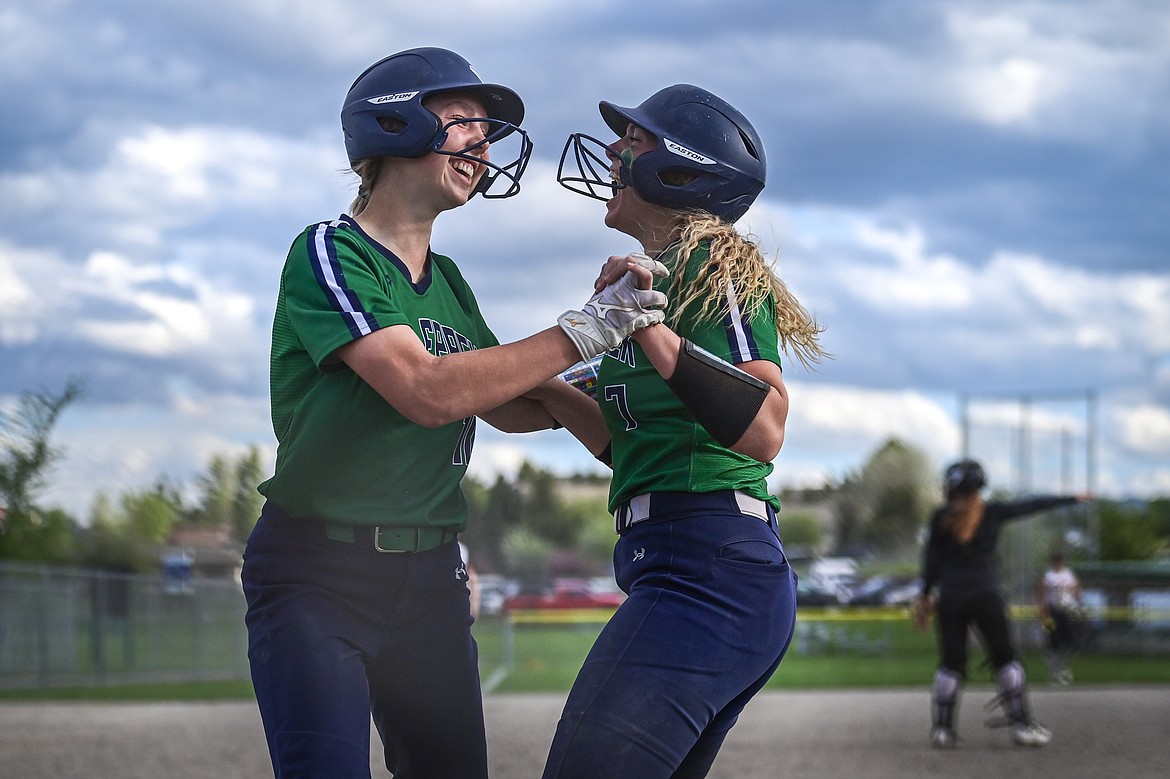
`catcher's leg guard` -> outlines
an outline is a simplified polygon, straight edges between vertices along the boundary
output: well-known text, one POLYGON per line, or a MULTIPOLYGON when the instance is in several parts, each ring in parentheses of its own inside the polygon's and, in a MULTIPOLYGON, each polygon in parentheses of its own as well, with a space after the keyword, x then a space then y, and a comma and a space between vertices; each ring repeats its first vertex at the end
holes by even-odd
POLYGON ((1030 720, 1027 703, 1025 687, 1025 673, 1021 664, 1017 661, 1013 661, 997 670, 996 677, 998 699, 1009 724, 1026 723, 1030 720))
POLYGON ((996 676, 998 695, 993 703, 998 702, 1004 713, 1004 720, 989 719, 987 724, 992 727, 1005 724, 1009 725, 1013 741, 1018 745, 1029 746, 1045 746, 1051 739, 1052 735, 1050 731, 1032 719, 1029 709, 1026 692, 1026 679, 1023 667, 1018 661, 1014 661, 998 669, 996 676))
POLYGON ((955 727, 958 702, 964 678, 952 670, 941 668, 937 671, 932 688, 932 699, 931 703, 932 721, 931 742, 937 748, 946 748, 953 747, 957 739, 955 727))

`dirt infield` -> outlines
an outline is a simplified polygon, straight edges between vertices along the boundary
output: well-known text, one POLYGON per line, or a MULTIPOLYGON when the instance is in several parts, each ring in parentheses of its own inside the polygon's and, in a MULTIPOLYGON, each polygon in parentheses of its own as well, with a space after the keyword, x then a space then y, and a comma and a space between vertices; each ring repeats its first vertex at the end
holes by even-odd
MULTIPOLYGON (((937 752, 927 746, 927 692, 923 690, 840 692, 768 692, 754 700, 729 738, 713 770, 712 779, 790 777, 809 779, 945 777, 949 779, 985 779, 997 776, 1048 777, 1052 779, 1159 778, 1170 776, 1170 688, 1075 687, 1060 689, 1041 688, 1032 692, 1035 712, 1055 733, 1054 742, 1042 750, 1010 746, 1006 731, 984 729, 982 705, 991 695, 990 689, 967 689, 959 716, 961 743, 955 751, 937 752)), ((0 704, 0 779, 259 779, 271 775, 258 715, 252 703, 148 704, 0 704)), ((562 695, 488 695, 485 704, 494 779, 538 778, 563 699, 562 695)), ((372 754, 375 778, 390 776, 372 754)))

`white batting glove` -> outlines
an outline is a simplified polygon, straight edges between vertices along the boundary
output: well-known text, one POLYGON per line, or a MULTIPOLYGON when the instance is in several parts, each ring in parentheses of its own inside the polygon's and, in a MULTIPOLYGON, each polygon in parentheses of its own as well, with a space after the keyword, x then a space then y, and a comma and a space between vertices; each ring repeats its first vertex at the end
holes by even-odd
POLYGON ((663 263, 642 253, 631 253, 628 257, 634 260, 637 265, 650 271, 653 276, 659 278, 664 278, 669 275, 669 271, 663 263))
MULTIPOLYGON (((587 361, 620 345, 623 340, 635 331, 663 321, 667 298, 663 293, 650 289, 645 290, 637 287, 637 278, 632 271, 627 271, 623 276, 597 293, 579 310, 568 310, 558 318, 558 324, 575 345, 583 360, 587 361)), ((636 262, 656 276, 666 275, 665 266, 642 255, 636 262)))

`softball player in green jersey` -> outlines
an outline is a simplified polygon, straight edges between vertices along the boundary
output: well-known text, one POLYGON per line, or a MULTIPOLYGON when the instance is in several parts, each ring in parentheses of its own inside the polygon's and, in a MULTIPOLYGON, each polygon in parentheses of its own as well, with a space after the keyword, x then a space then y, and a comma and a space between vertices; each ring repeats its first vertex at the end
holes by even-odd
MULTIPOLYGON (((628 596, 595 642, 567 699, 544 770, 545 779, 616 777, 656 779, 706 776, 726 736, 749 700, 768 680, 787 651, 795 620, 795 577, 784 554, 776 522, 778 503, 765 484, 783 440, 788 403, 780 366, 781 347, 808 363, 824 355, 817 342, 820 328, 767 265, 755 243, 733 228, 763 187, 766 167, 761 140, 745 117, 720 98, 696 86, 676 85, 659 91, 634 109, 601 102, 602 117, 619 138, 607 144, 580 133, 569 137, 557 177, 566 188, 607 201, 606 225, 636 238, 645 252, 668 267, 671 279, 659 283, 669 299, 666 322, 642 329, 600 361, 596 394, 611 440, 613 474, 609 499, 619 537, 613 554, 617 582, 628 596), (576 161, 576 175, 565 163, 576 161)), ((607 284, 620 270, 616 262, 605 265, 597 285, 607 284)))
POLYGON ((490 199, 515 194, 530 153, 519 96, 505 87, 483 83, 462 56, 428 47, 395 54, 369 67, 350 88, 341 115, 349 161, 361 180, 350 215, 308 226, 293 242, 283 269, 273 329, 271 360, 271 410, 278 446, 275 473, 259 487, 266 504, 245 549, 243 573, 252 678, 276 777, 370 777, 370 717, 381 736, 386 767, 399 779, 484 779, 487 775, 486 743, 466 571, 456 539, 468 520, 460 485, 471 455, 477 417, 504 431, 528 431, 564 425, 600 452, 605 438, 587 430, 599 414, 595 404, 554 376, 562 370, 622 343, 633 330, 661 321, 665 296, 649 288, 659 265, 627 257, 628 273, 558 320, 558 325, 512 344, 498 345, 454 261, 430 250, 433 220, 478 193, 490 199), (509 141, 517 150, 510 162, 498 162, 509 141))

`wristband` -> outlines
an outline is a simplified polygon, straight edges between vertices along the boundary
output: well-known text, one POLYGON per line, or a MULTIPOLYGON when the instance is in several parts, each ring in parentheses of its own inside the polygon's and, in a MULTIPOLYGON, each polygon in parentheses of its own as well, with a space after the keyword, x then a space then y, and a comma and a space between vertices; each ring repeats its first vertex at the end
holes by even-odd
POLYGON ((598 355, 590 360, 577 364, 558 375, 561 379, 590 397, 596 398, 597 389, 599 364, 605 355, 598 355))

